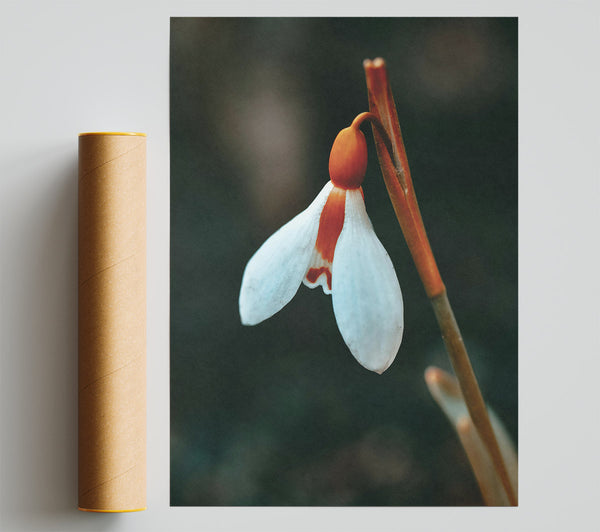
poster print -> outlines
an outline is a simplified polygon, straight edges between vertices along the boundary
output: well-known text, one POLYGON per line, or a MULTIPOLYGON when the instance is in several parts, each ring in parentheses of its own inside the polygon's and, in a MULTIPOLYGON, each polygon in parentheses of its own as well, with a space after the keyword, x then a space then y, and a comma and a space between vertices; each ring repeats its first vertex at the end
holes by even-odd
POLYGON ((370 108, 362 60, 384 57, 425 228, 484 398, 503 425, 502 436, 517 443, 517 19, 391 19, 172 18, 171 33, 171 505, 344 506, 348 505, 433 506, 504 504, 503 499, 482 491, 472 468, 474 460, 447 411, 455 402, 431 392, 423 374, 431 367, 453 373, 437 322, 387 193, 369 123, 359 127, 365 139, 365 151, 348 148, 360 175, 349 185, 330 175, 330 153, 337 134, 370 108), (344 192, 345 215, 365 206, 368 219, 358 227, 373 233, 385 252, 402 293, 401 316, 393 298, 384 299, 395 287, 372 280, 385 268, 381 256, 370 271, 369 290, 342 300, 336 293, 336 262, 346 255, 349 270, 356 269, 368 246, 342 244, 350 231, 343 214, 334 238, 324 221, 330 176, 344 192), (270 237, 316 202, 322 193, 322 202, 309 213, 313 229, 307 245, 325 258, 323 241, 329 241, 330 261, 316 263, 288 233, 270 253, 278 257, 288 243, 295 248, 275 261, 253 261, 270 237), (389 336, 373 313, 355 338, 343 318, 372 298, 382 320, 389 319, 397 334, 389 336), (310 260, 300 278, 289 273, 302 261, 310 260), (271 276, 261 269, 264 263, 278 266, 271 276), (287 282, 267 284, 278 275, 287 282))

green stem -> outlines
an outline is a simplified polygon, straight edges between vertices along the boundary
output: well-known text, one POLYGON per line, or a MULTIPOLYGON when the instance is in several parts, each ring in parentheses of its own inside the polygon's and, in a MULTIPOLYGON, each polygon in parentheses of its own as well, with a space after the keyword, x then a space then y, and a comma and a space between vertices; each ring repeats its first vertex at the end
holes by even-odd
POLYGON ((455 318, 446 291, 430 299, 453 367, 459 382, 463 397, 473 423, 490 454, 496 471, 505 490, 510 504, 516 506, 517 500, 494 432, 488 414, 487 410, 455 318))

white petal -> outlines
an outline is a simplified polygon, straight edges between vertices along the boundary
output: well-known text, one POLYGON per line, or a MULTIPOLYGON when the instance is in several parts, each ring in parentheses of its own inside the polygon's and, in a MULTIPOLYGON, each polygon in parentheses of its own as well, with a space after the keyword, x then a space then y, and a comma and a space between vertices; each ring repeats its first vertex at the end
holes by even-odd
POLYGON ((335 250, 332 275, 332 295, 334 311, 339 330, 353 355, 365 368, 380 373, 386 370, 393 361, 398 351, 402 339, 403 329, 403 306, 401 290, 393 265, 387 253, 375 234, 367 214, 361 192, 357 190, 349 190, 346 199, 346 212, 344 225, 335 250))
POLYGON ((255 325, 275 314, 291 300, 297 291, 307 270, 313 251, 317 237, 320 215, 333 185, 328 182, 310 206, 273 234, 258 250, 249 261, 244 272, 239 300, 239 308, 241 320, 244 325, 255 325))

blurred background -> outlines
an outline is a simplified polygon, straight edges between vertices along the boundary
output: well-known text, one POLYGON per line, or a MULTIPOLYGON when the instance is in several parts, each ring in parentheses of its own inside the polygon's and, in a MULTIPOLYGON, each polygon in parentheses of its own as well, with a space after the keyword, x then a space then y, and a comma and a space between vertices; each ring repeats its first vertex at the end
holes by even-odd
POLYGON ((310 203, 328 179, 328 156, 335 135, 368 106, 362 60, 381 56, 386 60, 414 183, 426 229, 485 399, 495 410, 517 443, 518 296, 517 273, 517 18, 481 19, 171 18, 171 505, 482 505, 482 500, 467 460, 454 431, 427 391, 422 372, 431 364, 451 370, 435 318, 413 264, 384 188, 369 128, 365 128, 369 151, 369 165, 363 186, 367 208, 376 232, 394 263, 403 292, 405 311, 404 339, 394 364, 381 376, 363 369, 348 351, 337 328, 330 297, 302 286, 293 300, 279 313, 255 327, 242 327, 238 311, 239 288, 245 264, 266 238, 310 203))

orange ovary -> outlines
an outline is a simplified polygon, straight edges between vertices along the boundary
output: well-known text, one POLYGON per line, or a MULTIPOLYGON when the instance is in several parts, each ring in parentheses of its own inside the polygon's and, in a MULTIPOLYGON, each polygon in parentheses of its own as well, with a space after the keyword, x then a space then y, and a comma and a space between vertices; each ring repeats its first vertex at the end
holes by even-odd
POLYGON ((364 135, 357 126, 353 125, 349 127, 341 130, 334 141, 330 154, 329 165, 329 172, 331 180, 335 186, 345 189, 352 189, 359 188, 363 182, 367 166, 367 147, 364 135))

